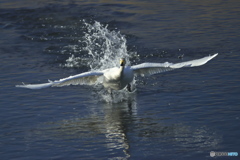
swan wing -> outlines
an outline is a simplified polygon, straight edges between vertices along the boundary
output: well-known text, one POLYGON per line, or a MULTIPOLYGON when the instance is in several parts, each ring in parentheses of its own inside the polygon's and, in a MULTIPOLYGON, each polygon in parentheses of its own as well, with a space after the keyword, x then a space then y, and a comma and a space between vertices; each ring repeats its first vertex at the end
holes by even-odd
POLYGON ((216 53, 216 54, 199 59, 189 61, 178 63, 171 63, 167 62, 163 63, 144 63, 137 65, 132 66, 131 69, 135 72, 133 73, 139 75, 143 76, 146 76, 155 74, 168 71, 179 68, 186 67, 194 67, 203 65, 218 55, 218 53, 216 53))
POLYGON ((16 87, 26 88, 33 89, 40 89, 50 87, 59 87, 71 85, 92 85, 96 83, 98 78, 103 75, 103 72, 101 71, 93 71, 91 72, 86 72, 72 76, 58 80, 54 81, 49 81, 48 83, 36 84, 30 84, 16 85, 16 87))
POLYGON ((164 62, 166 63, 144 63, 137 65, 135 65, 131 67, 134 72, 135 75, 147 76, 159 73, 169 71, 174 69, 170 67, 172 64, 173 63, 164 62))

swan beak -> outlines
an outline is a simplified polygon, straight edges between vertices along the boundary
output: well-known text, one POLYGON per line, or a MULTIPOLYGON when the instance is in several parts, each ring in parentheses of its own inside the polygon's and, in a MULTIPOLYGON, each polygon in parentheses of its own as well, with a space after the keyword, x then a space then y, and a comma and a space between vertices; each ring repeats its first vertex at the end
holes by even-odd
POLYGON ((125 65, 125 59, 120 59, 120 65, 123 66, 125 65))

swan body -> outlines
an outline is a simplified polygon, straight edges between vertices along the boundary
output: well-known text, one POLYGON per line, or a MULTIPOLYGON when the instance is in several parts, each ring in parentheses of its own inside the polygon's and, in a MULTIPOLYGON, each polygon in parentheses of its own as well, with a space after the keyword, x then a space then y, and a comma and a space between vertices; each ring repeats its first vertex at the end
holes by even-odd
POLYGON ((108 70, 105 70, 103 76, 103 86, 106 88, 110 88, 116 90, 120 90, 126 87, 127 85, 128 84, 132 82, 134 75, 133 71, 130 66, 120 66, 120 68, 116 67, 112 68, 108 70))
POLYGON ((159 73, 176 69, 186 67, 194 67, 203 65, 218 55, 216 52, 216 54, 199 59, 184 62, 178 63, 171 63, 167 62, 163 63, 144 63, 132 66, 125 66, 125 59, 121 59, 120 62, 120 67, 115 67, 108 69, 107 69, 100 71, 92 71, 86 72, 65 78, 59 80, 53 81, 48 80, 50 81, 48 83, 36 84, 30 84, 16 85, 16 87, 26 88, 31 89, 40 89, 50 87, 59 87, 71 85, 92 85, 100 83, 103 84, 104 87, 108 89, 119 90, 124 89, 126 86, 129 91, 129 85, 133 80, 134 76, 139 75, 143 76, 147 76, 159 73))

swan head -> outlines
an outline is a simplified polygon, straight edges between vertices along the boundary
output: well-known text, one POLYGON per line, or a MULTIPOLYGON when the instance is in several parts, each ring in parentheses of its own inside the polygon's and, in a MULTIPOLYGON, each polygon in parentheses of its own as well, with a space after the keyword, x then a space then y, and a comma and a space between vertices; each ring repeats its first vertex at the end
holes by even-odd
POLYGON ((126 63, 125 58, 121 58, 120 61, 120 66, 125 66, 126 63))

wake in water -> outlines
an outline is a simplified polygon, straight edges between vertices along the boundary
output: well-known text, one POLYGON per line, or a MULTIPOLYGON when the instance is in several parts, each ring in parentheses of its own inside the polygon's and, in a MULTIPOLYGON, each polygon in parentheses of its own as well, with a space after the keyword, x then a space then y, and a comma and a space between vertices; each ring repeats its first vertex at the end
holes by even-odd
MULTIPOLYGON (((136 55, 136 52, 127 52, 127 44, 126 46, 127 41, 124 35, 123 35, 118 31, 111 31, 108 29, 108 25, 105 26, 96 21, 92 24, 87 23, 83 19, 83 24, 86 29, 84 37, 83 36, 84 41, 82 42, 85 46, 78 50, 87 52, 87 56, 84 56, 79 53, 80 56, 72 55, 67 59, 65 64, 61 66, 68 67, 79 67, 83 65, 83 64, 90 67, 90 71, 103 70, 109 68, 116 67, 119 63, 119 59, 124 57, 126 61, 126 66, 130 65, 130 58, 136 55)), ((117 91, 113 91, 112 97, 102 86, 95 86, 94 89, 95 92, 93 94, 103 101, 117 103, 122 101, 127 100, 133 96, 133 93, 126 92, 125 90, 117 91)), ((135 88, 135 80, 132 81, 132 87, 135 88)), ((73 49, 78 48, 78 46, 73 46, 72 45, 73 49)))

